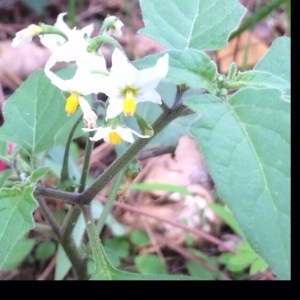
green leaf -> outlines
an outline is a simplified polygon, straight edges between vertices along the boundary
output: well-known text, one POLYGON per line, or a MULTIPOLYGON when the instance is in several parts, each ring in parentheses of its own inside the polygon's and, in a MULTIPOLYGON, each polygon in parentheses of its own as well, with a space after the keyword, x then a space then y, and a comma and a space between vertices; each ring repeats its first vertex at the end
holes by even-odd
POLYGON ((263 272, 268 268, 268 264, 263 260, 259 257, 257 257, 252 263, 250 267, 249 274, 252 275, 253 275, 259 272, 263 272))
POLYGON ((8 170, 1 171, 0 174, 1 175, 0 178, 0 188, 5 186, 7 180, 10 176, 12 173, 12 169, 6 169, 8 170))
POLYGON ((236 83, 239 87, 243 86, 264 87, 268 87, 283 90, 290 88, 290 86, 289 81, 286 80, 269 72, 263 71, 249 70, 251 71, 239 72, 235 79, 236 83))
MULTIPOLYGON (((103 268, 99 268, 97 263, 95 261, 94 264, 95 268, 93 275, 92 274, 91 280, 103 280, 107 278, 107 275, 109 275, 110 279, 113 280, 191 280, 200 279, 190 276, 179 275, 157 274, 142 274, 130 272, 128 272, 121 270, 116 269, 112 264, 108 258, 107 254, 104 250, 103 246, 100 243, 100 247, 101 251, 104 255, 106 270, 109 273, 104 276, 103 268)), ((157 267, 160 268, 162 267, 157 267)))
POLYGON ((215 279, 215 274, 204 267, 195 262, 196 261, 189 260, 186 265, 186 267, 188 271, 191 276, 197 277, 202 280, 211 280, 215 279))
POLYGON ((113 250, 117 257, 122 258, 128 256, 129 252, 129 243, 126 238, 120 237, 112 237, 114 238, 109 238, 104 240, 104 246, 105 246, 113 250))
POLYGON ((212 82, 215 78, 217 71, 216 64, 202 51, 197 50, 193 49, 186 49, 181 51, 179 50, 169 50, 169 66, 168 79, 172 82, 178 85, 185 83, 190 87, 197 88, 204 88, 213 93, 216 89, 216 86, 212 82))
MULTIPOLYGON (((59 145, 50 149, 47 153, 44 164, 58 177, 60 177, 61 168, 63 161, 65 147, 61 145, 59 145)), ((76 184, 80 179, 80 170, 77 162, 77 158, 74 157, 74 152, 73 154, 71 150, 69 157, 68 166, 69 164, 69 176, 74 180, 74 184, 76 184)))
POLYGON ((209 50, 220 49, 226 45, 230 33, 236 29, 242 17, 245 12, 245 8, 235 0, 192 0, 186 1, 178 0, 168 1, 154 0, 150 1, 146 0, 140 0, 142 15, 145 26, 139 32, 159 42, 169 49, 173 48, 182 50, 187 48, 202 49, 211 49, 209 50))
MULTIPOLYGON (((71 116, 68 117, 64 109, 65 101, 62 92, 54 86, 46 76, 43 70, 40 70, 31 75, 16 91, 7 101, 4 107, 3 112, 6 121, 0 130, 0 140, 14 142, 22 146, 30 153, 34 154, 49 149, 55 145, 64 143, 73 124, 79 116, 79 111, 71 116)), ((80 127, 77 131, 77 137, 80 132, 80 127)))
POLYGON ((208 168, 221 198, 230 208, 251 246, 270 266, 280 279, 290 279, 290 105, 286 102, 281 100, 281 93, 274 89, 263 89, 245 88, 232 95, 227 102, 212 95, 195 96, 186 101, 187 105, 199 113, 200 117, 191 125, 190 130, 201 147, 208 168))
POLYGON ((22 238, 17 241, 17 242, 9 254, 7 258, 1 268, 3 270, 11 270, 17 268, 26 258, 30 253, 34 247, 35 241, 34 239, 22 238))
MULTIPOLYGON (((291 41, 289 37, 278 37, 272 44, 268 51, 257 63, 254 67, 254 70, 259 71, 265 71, 273 74, 281 78, 286 81, 290 82, 291 74, 291 61, 290 57, 291 51, 291 41)), ((288 101, 290 100, 290 90, 285 91, 285 96, 288 101)))
POLYGON ((45 175, 49 170, 49 168, 47 167, 41 167, 37 169, 30 175, 29 180, 31 180, 29 181, 33 183, 37 181, 45 175))
POLYGON ((132 190, 146 191, 157 190, 172 192, 174 193, 175 192, 184 195, 190 195, 191 193, 184 187, 176 185, 170 184, 161 183, 157 182, 158 183, 151 182, 153 183, 134 183, 130 186, 132 190))
POLYGON ((52 256, 55 252, 56 248, 56 244, 54 242, 50 241, 44 241, 40 243, 35 250, 35 258, 39 260, 45 260, 52 256))
MULTIPOLYGON (((114 280, 173 280, 199 280, 199 278, 192 276, 178 275, 156 274, 142 274, 130 272, 123 271, 112 267, 110 271, 111 279, 114 280)), ((91 278, 91 280, 101 280, 105 279, 101 270, 96 271, 91 278)))
POLYGON ((245 268, 251 264, 253 260, 257 258, 257 254, 255 252, 251 252, 247 251, 248 252, 241 252, 232 257, 227 263, 231 265, 238 266, 242 267, 241 268, 241 269, 245 268))
POLYGON ((224 252, 220 254, 218 260, 219 258, 220 263, 224 264, 225 266, 228 262, 235 254, 230 252, 224 252))
POLYGON ((150 242, 150 240, 146 232, 136 229, 135 229, 131 231, 129 238, 131 243, 140 247, 142 247, 148 245, 150 242))
POLYGON ((32 215, 34 211, 37 206, 37 201, 32 197, 33 187, 31 186, 26 186, 23 191, 17 188, 1 188, 0 191, 0 269, 6 259, 12 250, 16 243, 19 238, 27 232, 34 227, 34 221, 32 215))
POLYGON ((242 232, 239 225, 234 218, 231 211, 226 207, 223 205, 213 202, 215 203, 210 203, 209 206, 215 213, 217 213, 220 218, 237 234, 242 237, 242 232))
POLYGON ((290 82, 291 72, 291 64, 290 60, 291 48, 291 41, 289 37, 279 37, 273 42, 271 46, 268 50, 266 54, 258 61, 254 67, 254 70, 261 71, 265 71, 273 74, 278 76, 287 81, 290 82))
POLYGON ((138 271, 143 274, 156 274, 154 273, 161 274, 166 274, 168 273, 166 268, 164 264, 159 258, 159 257, 153 254, 143 254, 135 256, 134 261, 138 271))

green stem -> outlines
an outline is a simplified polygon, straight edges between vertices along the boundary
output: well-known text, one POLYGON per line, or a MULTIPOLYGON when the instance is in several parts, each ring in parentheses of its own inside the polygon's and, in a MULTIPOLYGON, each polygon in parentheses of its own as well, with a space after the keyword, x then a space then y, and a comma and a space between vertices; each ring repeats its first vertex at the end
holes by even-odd
POLYGON ((109 192, 109 194, 104 206, 101 214, 97 222, 97 230, 98 234, 100 234, 104 226, 107 216, 113 205, 113 201, 115 200, 119 186, 120 186, 123 176, 124 172, 122 171, 117 174, 117 175, 114 179, 112 186, 109 192))
POLYGON ((61 200, 68 202, 72 204, 79 204, 81 194, 72 192, 68 192, 54 189, 45 187, 41 182, 37 182, 36 185, 34 193, 35 198, 36 197, 41 196, 48 197, 56 199, 61 200))
POLYGON ((68 41, 68 37, 62 32, 58 29, 53 26, 42 23, 39 23, 39 25, 42 29, 42 32, 40 34, 44 35, 45 34, 54 34, 58 35, 62 37, 67 41, 68 41))
POLYGON ((39 204, 39 207, 42 213, 56 235, 59 236, 60 229, 60 225, 57 222, 48 206, 45 201, 42 197, 38 197, 36 198, 39 204))
POLYGON ((74 28, 76 25, 76 1, 74 0, 68 0, 68 17, 69 23, 68 21, 70 28, 74 28))
MULTIPOLYGON (((93 184, 82 193, 73 193, 51 189, 44 186, 40 183, 36 183, 36 189, 34 192, 35 196, 41 195, 51 197, 57 199, 63 200, 75 204, 89 204, 91 201, 118 172, 123 169, 123 168, 152 138, 144 139, 140 138, 134 143, 99 176, 95 180, 93 184)), ((176 107, 170 108, 169 112, 163 112, 155 121, 152 126, 156 134, 158 133, 173 120, 180 116, 188 115, 192 111, 183 105, 181 104, 176 107)))
MULTIPOLYGON (((67 236, 71 235, 72 232, 80 215, 81 211, 79 207, 75 205, 70 208, 66 217, 64 220, 61 230, 62 239, 63 238, 67 236)), ((86 179, 88 175, 90 158, 93 142, 88 138, 93 134, 91 133, 90 133, 86 140, 85 154, 84 159, 82 171, 78 191, 79 193, 83 191, 85 189, 86 179)))
POLYGON ((88 44, 87 49, 88 52, 94 52, 98 51, 99 47, 101 47, 102 44, 106 43, 111 44, 115 47, 123 51, 123 49, 119 42, 113 38, 109 36, 105 36, 99 35, 101 36, 97 36, 91 39, 88 44))
POLYGON ((70 236, 73 231, 73 230, 80 215, 81 211, 78 205, 73 205, 75 206, 70 207, 66 216, 64 219, 64 221, 60 231, 61 233, 62 239, 64 239, 70 236))
POLYGON ((68 136, 68 137, 65 148, 63 160, 63 163, 60 176, 60 180, 58 184, 58 188, 61 187, 65 187, 65 183, 69 181, 70 180, 69 173, 69 163, 68 165, 69 160, 69 156, 70 146, 73 139, 73 136, 77 127, 82 119, 82 114, 76 121, 72 127, 68 136))
POLYGON ((89 170, 89 166, 90 158, 93 146, 93 142, 90 139, 90 138, 93 134, 94 133, 90 132, 88 137, 87 137, 85 149, 85 153, 82 170, 80 182, 78 190, 79 194, 80 193, 84 191, 89 170))
POLYGON ((88 278, 87 271, 86 263, 81 256, 75 244, 73 239, 69 236, 67 238, 63 239, 60 233, 60 227, 50 210, 44 199, 40 197, 36 197, 40 208, 44 216, 52 228, 59 242, 63 248, 72 264, 77 275, 79 280, 84 280, 88 278))
POLYGON ((97 272, 101 271, 102 274, 106 280, 111 280, 111 276, 109 270, 108 271, 108 266, 101 242, 92 216, 91 211, 90 205, 82 205, 81 207, 84 217, 86 225, 87 232, 94 257, 94 259, 96 266, 96 270, 97 272))
MULTIPOLYGON (((128 162, 132 160, 132 158, 152 139, 139 138, 117 159, 99 176, 95 180, 93 184, 82 193, 78 202, 87 204, 91 202, 91 201, 119 171, 121 171, 128 162)), ((152 126, 156 135, 173 120, 180 116, 185 114, 186 107, 182 105, 178 105, 176 108, 172 108, 169 112, 162 113, 155 121, 152 126)))
POLYGON ((256 11, 255 11, 253 15, 249 17, 241 24, 237 30, 230 34, 229 41, 238 36, 244 31, 250 28, 255 24, 266 17, 271 11, 275 9, 288 0, 273 0, 268 3, 263 5, 256 11))
POLYGON ((33 230, 35 231, 49 236, 55 238, 56 236, 53 231, 52 227, 48 225, 40 223, 37 223, 36 221, 35 226, 33 230))
POLYGON ((68 257, 74 269, 79 280, 87 280, 88 278, 87 268, 87 264, 85 260, 83 259, 76 246, 72 237, 67 235, 64 239, 60 239, 60 243, 68 257))

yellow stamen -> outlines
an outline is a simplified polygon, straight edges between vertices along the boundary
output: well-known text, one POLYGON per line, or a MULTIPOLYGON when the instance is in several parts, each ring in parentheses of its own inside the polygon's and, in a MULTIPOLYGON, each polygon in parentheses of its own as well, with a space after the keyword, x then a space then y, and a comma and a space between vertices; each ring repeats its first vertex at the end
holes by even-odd
POLYGON ((134 95, 132 91, 131 90, 127 90, 129 91, 126 91, 125 96, 123 102, 123 112, 126 117, 131 116, 133 116, 135 112, 136 108, 136 101, 134 99, 134 95))
POLYGON ((108 139, 109 143, 116 145, 116 144, 120 144, 122 141, 121 137, 120 136, 117 132, 113 131, 111 131, 108 135, 108 139))
POLYGON ((76 93, 71 93, 67 99, 66 98, 65 111, 66 111, 68 115, 75 113, 76 110, 79 104, 79 95, 76 93))

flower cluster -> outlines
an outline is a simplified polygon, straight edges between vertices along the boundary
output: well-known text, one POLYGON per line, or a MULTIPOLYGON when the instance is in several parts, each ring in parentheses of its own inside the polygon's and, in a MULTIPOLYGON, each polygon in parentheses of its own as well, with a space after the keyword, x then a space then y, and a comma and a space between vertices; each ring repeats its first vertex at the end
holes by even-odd
POLYGON ((39 36, 41 44, 53 51, 45 66, 45 73, 52 83, 66 94, 65 110, 68 115, 74 114, 79 106, 83 114, 84 127, 82 131, 96 131, 95 135, 89 139, 96 141, 103 139, 106 143, 119 144, 123 140, 130 143, 134 142, 133 134, 143 138, 147 138, 154 134, 150 125, 135 112, 138 103, 150 101, 161 105, 161 97, 155 89, 159 83, 168 74, 168 53, 157 60, 156 64, 152 67, 140 70, 134 67, 129 61, 123 50, 116 47, 112 54, 112 67, 107 70, 106 61, 99 48, 103 42, 110 38, 120 38, 122 34, 121 28, 123 24, 116 16, 108 16, 104 21, 97 37, 91 38, 94 28, 92 24, 81 29, 71 28, 64 22, 65 12, 58 15, 56 23, 52 26, 44 24, 35 25, 33 24, 18 32, 11 44, 16 47, 32 40, 33 36, 39 36), (84 96, 99 93, 105 93, 108 97, 105 116, 101 126, 97 127, 97 116, 84 96), (75 63, 77 68, 73 78, 66 80, 60 77, 52 70, 58 62, 75 63), (126 126, 125 118, 135 116, 142 134, 126 126))

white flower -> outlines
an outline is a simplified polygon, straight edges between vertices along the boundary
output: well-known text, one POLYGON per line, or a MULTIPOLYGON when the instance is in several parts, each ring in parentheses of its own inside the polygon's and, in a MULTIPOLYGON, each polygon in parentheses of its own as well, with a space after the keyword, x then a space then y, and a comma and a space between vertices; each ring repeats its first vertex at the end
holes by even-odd
POLYGON ((61 78, 54 73, 50 69, 54 62, 50 59, 46 64, 45 69, 45 73, 52 83, 53 84, 63 91, 70 93, 66 100, 65 111, 69 114, 74 114, 79 104, 83 113, 83 117, 86 127, 91 128, 96 127, 96 122, 97 116, 92 110, 88 102, 80 95, 88 95, 93 93, 97 93, 102 90, 102 86, 104 81, 104 75, 97 73, 90 72, 94 69, 106 71, 106 67, 105 60, 102 56, 98 56, 94 54, 86 53, 85 56, 80 58, 78 62, 78 67, 76 72, 73 78, 65 80, 61 78))
POLYGON ((36 25, 32 24, 28 26, 28 27, 17 32, 15 37, 12 41, 12 47, 17 47, 32 41, 33 36, 35 36, 39 34, 42 30, 41 27, 40 27, 36 25))
POLYGON ((122 35, 123 34, 121 29, 124 25, 122 21, 118 18, 115 16, 110 16, 106 18, 105 22, 107 22, 107 26, 103 33, 103 35, 113 36, 117 38, 120 38, 122 35))
POLYGON ((50 57, 48 63, 48 67, 50 68, 56 64, 56 62, 69 62, 76 61, 82 57, 85 57, 88 53, 86 49, 88 45, 88 41, 94 29, 93 24, 91 24, 79 30, 75 28, 71 29, 68 26, 63 20, 63 18, 66 13, 62 13, 57 16, 57 21, 54 26, 67 36, 68 40, 64 42, 62 37, 58 35, 52 34, 48 34, 40 37, 43 44, 50 49, 53 53, 50 57))
POLYGON ((146 135, 142 135, 135 131, 127 127, 123 127, 118 125, 118 126, 113 127, 109 126, 103 126, 93 129, 82 128, 83 131, 96 131, 96 133, 90 140, 94 141, 98 141, 102 139, 106 142, 112 144, 119 144, 123 141, 122 140, 132 143, 134 142, 133 134, 134 134, 142 138, 148 138, 150 137, 146 135))
MULTIPOLYGON (((73 44, 74 46, 74 41, 78 43, 78 40, 83 40, 84 36, 90 37, 94 29, 93 23, 79 30, 75 28, 71 29, 63 20, 64 16, 68 13, 60 13, 57 17, 56 23, 52 26, 62 32, 68 39, 67 41, 61 36, 57 34, 50 34, 40 35, 40 40, 43 45, 48 48, 53 52, 62 46, 67 44, 68 45, 63 47, 67 48, 71 48, 73 44)), ((77 51, 78 47, 77 47, 72 50, 77 51)))
POLYGON ((81 56, 78 60, 78 67, 76 72, 73 78, 65 80, 61 78, 51 71, 51 67, 55 64, 56 61, 54 57, 50 57, 45 66, 45 73, 52 83, 56 86, 63 91, 72 92, 76 92, 83 95, 87 95, 93 93, 99 93, 102 89, 103 82, 105 75, 106 69, 106 65, 104 57, 89 53, 86 52, 85 55, 81 56), (96 70, 101 73, 92 73, 96 70))
POLYGON ((154 67, 149 68, 142 70, 138 70, 131 64, 129 62, 127 58, 122 51, 116 48, 112 55, 112 67, 106 83, 102 92, 106 94, 109 98, 109 104, 107 108, 106 120, 114 118, 123 112, 125 116, 132 116, 135 112, 136 104, 140 102, 150 101, 161 105, 161 98, 158 92, 155 90, 160 80, 166 76, 168 71, 168 54, 166 54, 162 57, 158 59, 154 67))

